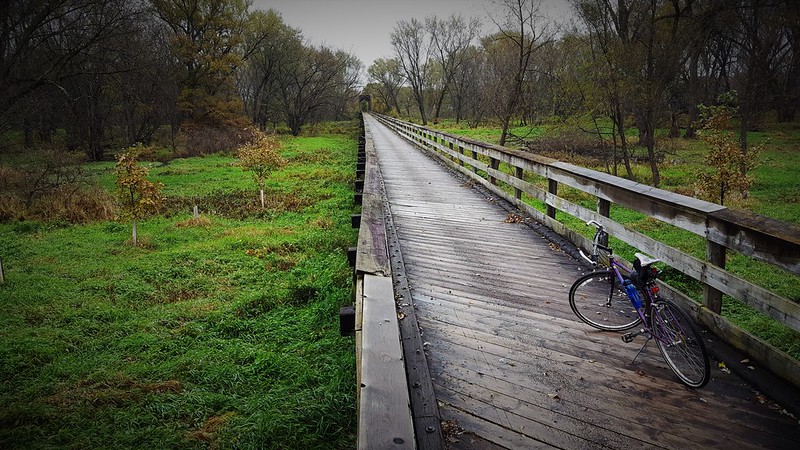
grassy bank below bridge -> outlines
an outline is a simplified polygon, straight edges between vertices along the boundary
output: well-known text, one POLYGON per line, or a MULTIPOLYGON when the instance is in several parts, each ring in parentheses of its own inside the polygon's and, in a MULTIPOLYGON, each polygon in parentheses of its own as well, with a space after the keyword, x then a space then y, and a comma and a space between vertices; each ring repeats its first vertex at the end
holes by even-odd
MULTIPOLYGON (((351 225, 357 127, 353 124, 335 134, 285 139, 282 154, 289 164, 272 174, 266 190, 267 206, 262 211, 251 175, 232 165, 234 157, 218 155, 175 160, 165 164, 142 162, 150 168, 150 179, 164 183, 167 211, 138 225, 141 246, 130 245, 130 223, 105 221, 76 225, 63 222, 9 221, 0 224, 0 255, 4 262, 6 282, 0 289, 0 448, 238 448, 245 449, 294 448, 323 449, 352 448, 355 442, 355 359, 352 339, 338 336, 338 308, 351 302, 352 278, 345 251, 356 241, 351 225), (190 212, 196 203, 202 215, 195 220, 190 212)), ((107 191, 113 187, 113 162, 84 166, 107 191)))

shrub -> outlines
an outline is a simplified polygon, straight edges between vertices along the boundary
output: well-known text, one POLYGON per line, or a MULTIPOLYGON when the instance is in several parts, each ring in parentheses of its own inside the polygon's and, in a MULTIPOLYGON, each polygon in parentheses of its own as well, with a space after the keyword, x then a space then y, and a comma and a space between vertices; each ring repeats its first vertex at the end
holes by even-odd
POLYGON ((226 120, 222 120, 211 123, 201 121, 197 122, 191 121, 182 124, 182 132, 186 137, 186 144, 184 149, 179 151, 176 156, 183 157, 199 156, 221 152, 233 151, 245 144, 257 140, 259 132, 244 117, 227 117, 226 120))
POLYGON ((276 137, 267 135, 263 135, 255 140, 241 147, 238 152, 238 164, 243 170, 252 172, 254 180, 259 188, 260 195, 261 207, 265 207, 264 191, 266 182, 271 172, 276 169, 285 165, 287 161, 277 152, 280 147, 280 143, 276 137))
POLYGON ((114 217, 113 200, 107 193, 90 182, 81 165, 82 159, 79 155, 52 151, 34 151, 29 163, 15 167, 0 166, 0 221, 17 220, 65 221, 73 223, 85 223, 96 220, 107 220, 114 217))
POLYGON ((138 220, 158 211, 163 201, 161 194, 162 184, 147 180, 148 170, 138 165, 134 149, 120 155, 115 169, 118 198, 122 207, 121 215, 132 220, 132 241, 134 245, 138 245, 137 226, 138 220))
POLYGON ((753 179, 748 173, 755 167, 756 157, 761 148, 755 146, 746 151, 742 151, 732 133, 728 130, 735 110, 723 104, 719 106, 701 107, 701 114, 702 120, 699 134, 711 149, 705 159, 706 165, 714 171, 699 173, 696 185, 700 197, 717 202, 722 205, 733 196, 741 198, 746 198, 753 179))

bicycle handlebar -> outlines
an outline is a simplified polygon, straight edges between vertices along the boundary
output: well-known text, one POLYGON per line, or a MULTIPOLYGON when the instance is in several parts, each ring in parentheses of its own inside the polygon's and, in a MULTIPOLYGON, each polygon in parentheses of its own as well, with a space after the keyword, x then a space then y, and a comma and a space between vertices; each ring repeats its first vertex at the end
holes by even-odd
POLYGON ((586 221, 586 225, 592 225, 596 227, 597 228, 603 228, 603 225, 600 223, 592 219, 587 222, 586 221))

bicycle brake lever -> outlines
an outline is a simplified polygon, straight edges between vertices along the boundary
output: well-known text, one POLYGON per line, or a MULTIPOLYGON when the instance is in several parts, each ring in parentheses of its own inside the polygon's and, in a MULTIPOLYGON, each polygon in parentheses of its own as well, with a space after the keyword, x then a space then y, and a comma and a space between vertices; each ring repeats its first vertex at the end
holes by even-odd
POLYGON ((586 255, 583 251, 584 250, 579 250, 579 252, 582 258, 583 258, 588 262, 594 267, 596 267, 598 263, 586 255))

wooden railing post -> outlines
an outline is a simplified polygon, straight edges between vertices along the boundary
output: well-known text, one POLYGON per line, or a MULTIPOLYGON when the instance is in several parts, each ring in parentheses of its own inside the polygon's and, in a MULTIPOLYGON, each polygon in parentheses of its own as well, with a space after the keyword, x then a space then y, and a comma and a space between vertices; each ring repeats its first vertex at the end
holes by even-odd
MULTIPOLYGON (((548 179, 548 191, 551 195, 557 196, 558 186, 558 182, 552 179, 548 179)), ((548 204, 546 208, 546 213, 549 218, 555 219, 556 215, 556 211, 557 211, 555 207, 548 204)))
MULTIPOLYGON (((499 168, 500 161, 496 158, 490 157, 490 168, 496 170, 499 168)), ((493 185, 497 185, 497 180, 494 176, 490 176, 490 183, 493 185)))
MULTIPOLYGON (((597 210, 598 214, 604 217, 610 217, 610 213, 611 201, 599 198, 597 200, 597 210)), ((604 246, 608 246, 608 234, 606 234, 600 239, 600 244, 604 246)))
MULTIPOLYGON (((462 157, 464 154, 464 150, 462 146, 460 145, 458 145, 458 152, 462 157)), ((464 167, 465 165, 463 159, 459 158, 459 163, 461 167, 464 167)))
MULTIPOLYGON (((704 284, 703 293, 703 304, 710 310, 718 314, 721 313, 723 293, 707 284, 704 284)), ((726 247, 708 240, 706 254, 708 262, 723 269, 725 268, 726 254, 726 247)))
MULTIPOLYGON (((472 157, 473 161, 477 161, 478 159, 478 155, 477 151, 474 150, 470 153, 472 153, 472 157)), ((477 174, 478 170, 477 166, 473 165, 472 168, 473 169, 473 173, 477 174)))
MULTIPOLYGON (((515 167, 515 175, 517 179, 522 180, 523 180, 524 176, 524 171, 522 167, 515 167)), ((521 199, 522 191, 520 188, 515 187, 515 198, 519 200, 521 199)))

